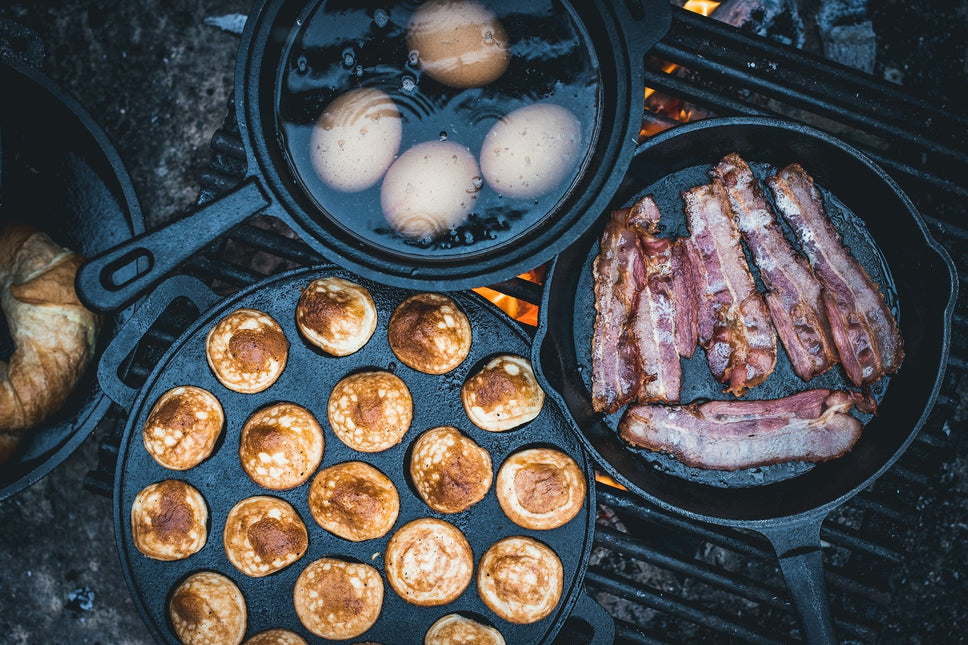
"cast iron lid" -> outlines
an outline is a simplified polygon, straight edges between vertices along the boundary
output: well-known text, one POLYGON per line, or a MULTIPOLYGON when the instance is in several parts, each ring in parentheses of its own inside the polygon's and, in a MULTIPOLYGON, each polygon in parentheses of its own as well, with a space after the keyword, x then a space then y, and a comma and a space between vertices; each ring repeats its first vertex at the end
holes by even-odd
MULTIPOLYGON (((0 56, 0 83, 6 100, 0 101, 0 131, 2 135, 2 168, 0 172, 0 220, 27 223, 47 233, 58 243, 88 257, 123 242, 144 231, 143 217, 130 177, 103 130, 76 100, 34 67, 10 55, 0 56)), ((60 411, 22 437, 19 453, 0 467, 0 501, 36 482, 64 461, 87 437, 107 411, 110 401, 97 386, 93 367, 117 325, 129 314, 129 310, 105 318, 93 364, 60 411)), ((14 348, 4 318, 0 315, 0 360, 8 360, 14 348)), ((0 21, 0 36, 20 26, 0 21)), ((29 40, 37 36, 20 27, 16 35, 29 40)))
MULTIPOLYGON (((428 627, 446 613, 461 612, 498 627, 509 644, 550 643, 583 594, 582 582, 592 543, 595 515, 593 473, 564 412, 548 397, 538 419, 505 433, 490 433, 475 427, 466 416, 458 394, 464 381, 494 355, 508 353, 529 357, 529 336, 489 303, 472 292, 449 293, 472 322, 473 338, 469 356, 452 372, 437 376, 420 373, 398 362, 386 342, 389 315, 412 291, 382 286, 339 269, 309 268, 278 275, 237 294, 204 313, 167 351, 137 395, 121 445, 115 482, 115 514, 117 542, 126 579, 146 623, 158 641, 177 643, 168 618, 167 599, 176 584, 194 571, 209 570, 225 574, 239 586, 248 605, 248 635, 273 627, 286 627, 312 640, 297 618, 291 597, 295 580, 308 563, 326 555, 375 565, 383 577, 383 554, 393 533, 412 518, 433 517, 452 523, 464 532, 472 547, 476 564, 483 552, 496 540, 513 535, 527 535, 552 547, 564 566, 564 590, 559 604, 549 616, 531 625, 514 625, 499 618, 482 603, 473 580, 457 601, 429 609, 408 604, 385 583, 383 611, 375 626, 357 639, 393 644, 422 641, 428 627), (484 499, 464 512, 447 516, 431 510, 416 494, 406 475, 410 446, 425 430, 441 425, 453 425, 490 452, 494 474, 509 455, 527 447, 556 447, 573 457, 586 475, 589 490, 582 511, 564 526, 546 531, 526 530, 512 523, 499 507, 493 485, 484 499), (320 469, 354 459, 370 463, 393 480, 400 497, 400 514, 392 530, 381 538, 354 543, 327 533, 314 522, 307 499, 311 481, 288 491, 269 491, 252 482, 240 466, 238 452, 241 427, 249 416, 268 404, 291 401, 310 410, 324 429, 325 445, 320 469), (404 380, 413 396, 414 410, 412 425, 400 444, 380 453, 359 453, 342 444, 328 425, 326 408, 331 388, 347 374, 373 369, 391 371, 404 380), (290 344, 288 362, 278 381, 260 394, 239 394, 218 383, 206 362, 205 343, 208 331, 228 313, 242 307, 266 311, 281 325, 290 344), (249 578, 233 567, 223 551, 222 536, 227 513, 239 500, 256 495, 271 495, 288 501, 297 511, 309 531, 309 548, 303 557, 285 569, 263 578, 249 578), (219 399, 226 413, 226 426, 212 456, 188 471, 170 471, 157 464, 144 448, 141 429, 154 402, 169 388, 190 384, 207 389, 219 399), (146 485, 166 479, 182 479, 199 490, 209 506, 208 541, 199 552, 181 561, 163 562, 145 557, 133 546, 130 523, 131 501, 146 485), (325 354, 301 338, 295 323, 295 308, 302 288, 323 275, 335 275, 367 286, 377 305, 377 328, 367 345, 354 354, 338 359, 325 354)), ((164 292, 174 281, 165 282, 149 300, 170 301, 205 287, 191 279, 187 285, 164 292)))

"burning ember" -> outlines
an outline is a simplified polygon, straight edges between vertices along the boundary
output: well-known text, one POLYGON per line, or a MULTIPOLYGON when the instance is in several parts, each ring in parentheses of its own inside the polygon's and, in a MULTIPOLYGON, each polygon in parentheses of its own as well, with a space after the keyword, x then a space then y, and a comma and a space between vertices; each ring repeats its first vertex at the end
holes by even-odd
MULTIPOLYGON (((507 295, 486 287, 480 287, 473 290, 488 299, 515 320, 537 328, 539 307, 519 299, 507 295)), ((544 271, 543 267, 539 267, 517 277, 541 285, 544 271)))

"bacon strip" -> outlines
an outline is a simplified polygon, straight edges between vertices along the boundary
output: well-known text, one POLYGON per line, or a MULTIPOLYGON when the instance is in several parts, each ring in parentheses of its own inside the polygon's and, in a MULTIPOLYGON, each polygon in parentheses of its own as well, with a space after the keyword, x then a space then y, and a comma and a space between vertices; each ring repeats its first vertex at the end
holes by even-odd
POLYGON ((644 376, 639 368, 638 350, 631 333, 632 321, 640 291, 645 283, 645 266, 636 233, 627 226, 628 209, 613 211, 600 240, 600 250, 593 263, 596 317, 592 339, 592 397, 593 409, 611 414, 634 399, 642 386, 644 376))
POLYGON ((841 236, 826 214, 822 196, 809 175, 797 164, 791 164, 766 180, 773 193, 778 208, 790 225, 823 288, 823 301, 834 341, 845 373, 856 386, 867 385, 898 369, 903 358, 903 344, 897 324, 877 287, 860 264, 843 244, 841 236))
POLYGON ((676 313, 676 343, 679 354, 685 358, 691 358, 698 343, 698 305, 700 298, 700 286, 702 282, 698 273, 699 259, 694 246, 689 238, 680 238, 674 242, 672 250, 672 287, 676 313))
POLYGON ((760 277, 767 290, 765 300, 771 319, 791 361, 795 373, 805 381, 826 371, 838 362, 837 350, 831 337, 822 297, 821 285, 804 258, 795 251, 787 239, 748 164, 735 152, 723 158, 711 171, 712 176, 720 179, 725 186, 738 227, 750 250, 753 259, 760 272, 760 277))
POLYGON ((673 288, 673 241, 655 236, 660 216, 659 210, 651 196, 646 196, 633 206, 628 217, 628 225, 638 232, 645 265, 645 281, 639 293, 632 328, 638 350, 640 369, 646 376, 636 398, 638 402, 661 401, 675 403, 679 402, 682 371, 677 344, 678 313, 673 288))
POLYGON ((717 470, 733 470, 793 461, 825 461, 845 455, 858 440, 862 431, 862 422, 850 414, 853 405, 866 412, 875 412, 873 401, 856 392, 814 389, 776 400, 746 401, 717 401, 679 406, 637 405, 628 408, 619 425, 619 435, 630 444, 672 455, 687 466, 717 470))
POLYGON ((703 281, 700 289, 704 299, 699 308, 698 331, 699 341, 705 349, 709 366, 716 379, 728 385, 726 390, 740 397, 747 389, 764 381, 774 370, 777 354, 776 337, 765 305, 752 278, 741 247, 739 231, 731 213, 725 190, 720 181, 714 179, 712 184, 696 187, 683 193, 688 224, 699 261, 699 272, 703 281))

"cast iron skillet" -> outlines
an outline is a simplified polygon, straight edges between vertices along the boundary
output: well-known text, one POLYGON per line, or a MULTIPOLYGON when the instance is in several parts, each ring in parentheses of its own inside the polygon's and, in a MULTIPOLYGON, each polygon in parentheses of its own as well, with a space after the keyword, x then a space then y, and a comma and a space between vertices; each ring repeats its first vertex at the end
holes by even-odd
MULTIPOLYGON (((896 461, 924 423, 940 388, 948 353, 951 315, 957 289, 955 268, 945 251, 929 234, 918 212, 892 179, 857 150, 816 129, 779 120, 759 118, 728 118, 699 121, 656 135, 638 149, 614 204, 629 204, 644 194, 654 193, 663 211, 664 233, 686 235, 680 191, 708 181, 704 172, 725 154, 738 151, 760 174, 797 161, 814 177, 848 245, 888 297, 899 319, 906 357, 897 375, 871 389, 880 406, 877 417, 862 417, 866 424, 862 437, 848 456, 816 466, 795 464, 727 473, 687 468, 669 457, 627 447, 614 430, 622 412, 607 416, 592 411, 590 393, 590 347, 595 310, 591 267, 606 216, 555 260, 547 282, 533 354, 539 378, 577 420, 584 445, 613 477, 649 502, 699 521, 756 530, 769 538, 778 555, 808 642, 832 642, 836 638, 825 594, 819 536, 821 522, 834 509, 874 481, 896 461)), ((767 382, 748 393, 747 398, 773 398, 815 386, 850 387, 839 368, 807 384, 796 378, 782 352, 776 371, 767 382)), ((727 398, 708 374, 702 349, 684 365, 683 403, 704 398, 727 398)))
MULTIPOLYGON (((86 303, 101 311, 113 310, 128 304, 205 245, 249 217, 262 212, 282 219, 326 258, 361 275, 387 284, 415 288, 459 289, 479 286, 511 277, 552 257, 580 234, 611 199, 637 141, 642 109, 642 70, 644 53, 667 31, 672 16, 666 0, 606 1, 563 3, 559 11, 573 11, 584 26, 596 51, 601 76, 597 130, 591 137, 595 145, 585 164, 587 169, 544 221, 501 247, 494 247, 481 257, 459 254, 435 259, 432 254, 409 254, 388 251, 361 241, 323 214, 300 188, 288 167, 274 111, 278 88, 287 65, 287 43, 307 10, 306 0, 265 0, 256 3, 247 21, 238 56, 235 81, 236 108, 247 160, 247 178, 232 190, 180 220, 94 258, 80 272, 79 288, 86 303), (133 280, 121 280, 114 272, 139 258, 147 258, 150 268, 133 280)), ((412 7, 393 7, 392 19, 404 19, 412 7)), ((385 9, 384 2, 370 8, 385 9)))
MULTIPOLYGON (((6 99, 0 102, 0 128, 2 132, 2 176, 0 180, 0 221, 21 221, 41 229, 60 244, 89 257, 145 231, 142 215, 129 175, 105 133, 80 104, 36 68, 10 55, 0 58, 0 86, 6 99)), ((0 467, 0 501, 15 494, 44 477, 70 455, 94 429, 111 404, 97 386, 92 367, 60 411, 24 436, 17 454, 0 467)), ((37 35, 14 23, 0 22, 0 38, 13 33, 18 38, 36 42, 35 51, 43 51, 37 35)), ((105 318, 95 362, 116 327, 131 311, 127 311, 105 318)), ((7 360, 14 349, 5 321, 0 315, 0 359, 7 360)))
POLYGON ((514 625, 499 618, 481 602, 474 582, 450 605, 427 609, 405 603, 386 583, 382 614, 375 626, 357 639, 396 645, 422 643, 425 630, 438 618, 455 610, 497 626, 509 644, 550 643, 572 614, 593 630, 592 643, 610 643, 615 632, 611 617, 584 593, 582 583, 591 548, 596 514, 593 472, 565 412, 549 397, 538 419, 506 433, 487 433, 469 422, 460 403, 459 388, 487 359, 501 352, 529 356, 529 336, 489 303, 469 291, 450 294, 469 318, 474 335, 469 357, 451 373, 439 376, 421 374, 399 363, 387 345, 387 322, 395 306, 413 292, 379 285, 330 266, 294 270, 255 285, 205 311, 217 299, 196 279, 180 276, 164 281, 117 336, 102 359, 99 377, 102 386, 116 402, 131 411, 120 447, 114 491, 117 544, 125 577, 145 623, 159 641, 177 643, 168 619, 167 600, 173 587, 188 574, 202 569, 220 571, 240 585, 249 609, 248 634, 283 625, 311 639, 295 614, 291 593, 298 574, 312 561, 324 555, 349 558, 383 569, 383 555, 392 533, 413 518, 436 517, 452 523, 465 532, 477 560, 495 540, 512 535, 526 535, 548 544, 559 554, 565 574, 562 598, 554 613, 532 625, 514 625), (400 514, 390 534, 378 539, 355 543, 330 535, 315 523, 307 505, 309 482, 286 492, 269 491, 252 482, 240 467, 238 452, 240 430, 246 419, 258 409, 278 401, 292 401, 310 409, 324 428, 325 444, 321 468, 351 460, 368 461, 393 480, 400 496, 400 514), (454 425, 491 453, 494 473, 511 453, 530 446, 555 446, 572 456, 584 472, 589 486, 585 503, 578 515, 564 526, 548 531, 523 530, 506 518, 492 488, 484 499, 464 512, 451 515, 435 513, 415 494, 406 474, 411 444, 423 431, 439 425, 454 425), (406 381, 415 403, 412 426, 400 444, 382 453, 365 454, 349 449, 334 435, 328 424, 326 408, 331 387, 347 374, 367 369, 387 369, 406 381), (290 343, 289 360, 279 380, 262 393, 249 395, 232 392, 216 381, 205 358, 205 335, 223 316, 241 306, 267 311, 283 328, 290 343), (309 549, 302 558, 285 569, 262 579, 247 577, 230 564, 221 545, 225 519, 232 505, 251 495, 275 495, 293 504, 309 530, 309 549), (142 427, 153 404, 164 391, 184 383, 200 386, 217 395, 228 419, 215 453, 197 467, 179 472, 164 469, 153 460, 142 445, 142 427), (197 488, 208 501, 210 520, 207 544, 197 553, 182 561, 162 562, 143 556, 131 543, 130 508, 135 495, 148 484, 170 478, 185 480, 197 488), (379 309, 377 329, 367 345, 356 353, 339 359, 326 355, 302 339, 295 325, 295 309, 302 287, 322 275, 337 275, 367 286, 379 309), (127 387, 116 377, 121 358, 127 355, 150 324, 174 299, 190 298, 204 314, 174 342, 138 392, 127 387))

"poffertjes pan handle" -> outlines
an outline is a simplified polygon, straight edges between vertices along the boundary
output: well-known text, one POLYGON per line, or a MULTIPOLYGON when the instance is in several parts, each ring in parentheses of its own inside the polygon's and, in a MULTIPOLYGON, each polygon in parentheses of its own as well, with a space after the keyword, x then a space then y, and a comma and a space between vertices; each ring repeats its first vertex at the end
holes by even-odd
MULTIPOLYGON (((586 593, 581 593, 573 609, 570 619, 574 618, 586 623, 592 632, 588 645, 610 645, 614 642, 615 634, 615 626, 613 617, 597 602, 586 593)), ((568 630, 567 622, 563 629, 568 630)))
POLYGON ((103 392, 118 405, 128 411, 139 391, 124 383, 119 376, 119 371, 151 327, 174 301, 180 298, 188 299, 203 313, 221 299, 205 285, 195 278, 183 275, 179 275, 171 278, 161 284, 121 327, 104 352, 98 365, 97 375, 99 384, 103 392))
POLYGON ((826 591, 820 537, 820 529, 826 514, 820 514, 797 519, 776 527, 760 531, 768 538, 777 554, 782 574, 791 596, 800 624, 804 642, 811 644, 835 645, 838 641, 826 591))
POLYGON ((156 230, 137 236, 122 244, 90 258, 78 271, 76 282, 77 293, 86 306, 98 312, 111 312, 119 310, 131 304, 166 277, 180 264, 235 226, 269 206, 270 201, 256 179, 250 179, 181 218, 156 230), (118 276, 130 274, 132 266, 148 266, 132 278, 120 282, 118 276))

